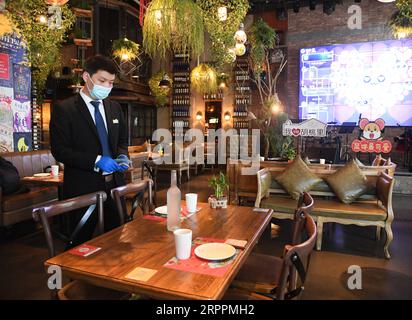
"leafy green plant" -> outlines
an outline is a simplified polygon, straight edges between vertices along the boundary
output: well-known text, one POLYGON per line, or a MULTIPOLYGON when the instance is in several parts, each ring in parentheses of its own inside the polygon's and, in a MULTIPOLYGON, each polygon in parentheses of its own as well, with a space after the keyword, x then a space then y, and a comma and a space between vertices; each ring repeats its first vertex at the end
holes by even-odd
POLYGON ((209 182, 209 186, 213 188, 214 190, 214 195, 215 195, 217 199, 222 198, 224 195, 224 191, 229 189, 229 184, 227 183, 227 179, 224 173, 220 172, 218 176, 214 175, 210 178, 209 182))
POLYGON ((137 58, 140 53, 140 45, 126 38, 122 38, 114 41, 113 40, 112 48, 112 52, 113 56, 122 60, 133 60, 137 58))
POLYGON ((228 50, 229 48, 233 48, 235 45, 234 35, 246 15, 249 8, 248 0, 196 0, 196 3, 200 6, 206 28, 210 36, 212 57, 215 63, 218 68, 225 64, 229 64, 235 62, 233 55, 228 50), (226 21, 220 21, 218 15, 218 7, 225 6, 228 12, 226 21))
POLYGON ((283 53, 279 48, 278 53, 280 57, 280 62, 275 64, 271 63, 271 56, 275 53, 278 37, 277 39, 276 31, 259 17, 253 24, 249 31, 249 36, 251 47, 251 53, 248 58, 248 64, 254 74, 253 81, 257 88, 260 100, 261 108, 253 115, 259 128, 264 136, 264 144, 265 142, 264 153, 265 157, 268 157, 270 146, 274 140, 270 138, 272 129, 271 128, 274 120, 276 126, 277 120, 276 115, 282 112, 283 107, 277 93, 277 81, 288 61, 283 53))
POLYGON ((288 115, 285 113, 280 113, 273 117, 272 125, 268 128, 267 138, 269 142, 270 150, 272 157, 279 157, 283 159, 293 159, 296 154, 296 151, 293 145, 293 138, 290 136, 283 136, 282 131, 282 127, 284 122, 288 121, 288 115))
POLYGON ((254 71, 257 76, 263 71, 264 66, 266 62, 266 53, 267 51, 275 48, 277 43, 278 39, 275 29, 271 28, 262 18, 258 18, 251 27, 249 31, 249 41, 251 45, 250 58, 253 63, 254 71))
POLYGON ((389 22, 389 24, 395 36, 400 37, 398 38, 403 38, 407 37, 412 34, 412 0, 398 0, 396 3, 398 10, 394 13, 389 22))
POLYGON ((34 86, 38 94, 37 99, 41 103, 45 88, 47 79, 51 71, 60 67, 60 49, 62 44, 66 37, 66 33, 75 22, 75 16, 69 8, 67 4, 61 6, 62 12, 62 26, 58 29, 49 29, 47 25, 41 24, 37 20, 40 15, 47 15, 48 6, 44 0, 15 0, 7 2, 7 13, 6 13, 26 42, 27 43, 28 55, 32 68, 32 77, 34 86))
POLYGON ((164 59, 168 50, 176 52, 190 52, 194 58, 203 53, 204 47, 204 25, 201 10, 192 0, 152 0, 146 11, 143 28, 143 46, 146 53, 152 58, 157 56, 164 59))
MULTIPOLYGON (((169 103, 170 86, 169 88, 163 88, 159 86, 159 83, 163 76, 165 72, 164 71, 160 71, 152 76, 149 81, 149 87, 156 100, 156 104, 158 107, 162 107, 169 103)), ((170 75, 168 75, 169 76, 169 80, 172 84, 172 81, 170 75)))

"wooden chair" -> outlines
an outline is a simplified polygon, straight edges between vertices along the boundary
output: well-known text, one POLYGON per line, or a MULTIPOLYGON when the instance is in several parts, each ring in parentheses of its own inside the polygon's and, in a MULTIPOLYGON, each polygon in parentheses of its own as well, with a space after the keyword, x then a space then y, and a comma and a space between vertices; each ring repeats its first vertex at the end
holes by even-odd
POLYGON ((292 299, 300 296, 306 277, 309 265, 311 252, 312 252, 316 242, 316 225, 313 219, 308 213, 312 210, 314 203, 313 198, 306 192, 303 196, 303 204, 295 211, 294 225, 291 244, 285 245, 283 257, 277 257, 268 255, 252 253, 231 285, 224 298, 227 299, 246 300, 263 299, 275 299, 279 300, 292 299), (307 233, 307 240, 302 242, 302 234, 307 233), (300 283, 297 288, 297 275, 300 279, 300 283))
POLYGON ((147 213, 146 212, 147 207, 150 212, 153 208, 153 194, 152 190, 153 182, 152 180, 147 178, 137 183, 130 183, 124 186, 118 187, 111 190, 111 195, 115 202, 120 218, 121 224, 133 220, 136 209, 140 206, 143 213, 147 213), (130 214, 127 214, 126 205, 125 201, 127 197, 132 200, 132 205, 130 214), (144 199, 144 195, 146 190, 148 190, 148 197, 146 202, 144 199))
MULTIPOLYGON (((35 221, 42 224, 46 238, 50 258, 56 255, 55 247, 51 229, 49 222, 49 218, 71 212, 78 209, 88 208, 85 214, 75 229, 71 237, 72 240, 90 216, 96 207, 98 216, 97 234, 102 234, 104 230, 104 222, 103 203, 107 198, 106 192, 100 191, 69 199, 55 202, 46 206, 40 207, 34 209, 32 215, 35 221)), ((74 280, 56 292, 52 290, 52 298, 57 298, 61 300, 75 300, 90 299, 95 300, 128 298, 130 295, 126 293, 95 286, 82 281, 74 280)), ((67 248, 70 248, 71 242, 70 239, 67 248)))

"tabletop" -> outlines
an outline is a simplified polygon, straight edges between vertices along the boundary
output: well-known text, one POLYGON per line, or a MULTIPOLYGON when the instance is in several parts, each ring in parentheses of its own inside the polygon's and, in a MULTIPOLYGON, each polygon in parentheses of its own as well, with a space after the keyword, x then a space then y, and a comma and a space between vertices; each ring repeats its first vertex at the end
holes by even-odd
POLYGON ((58 175, 59 176, 54 176, 50 173, 46 176, 40 176, 42 177, 36 176, 31 176, 23 177, 21 180, 24 182, 53 185, 63 185, 64 175, 61 171, 58 175))
POLYGON ((101 248, 100 250, 86 257, 65 252, 50 259, 45 262, 46 268, 51 265, 57 265, 61 267, 64 275, 74 279, 83 280, 99 286, 135 293, 145 294, 154 298, 167 299, 221 299, 229 285, 238 272, 271 219, 272 210, 263 211, 256 211, 251 207, 229 206, 225 209, 211 209, 207 203, 197 203, 201 210, 183 221, 181 227, 192 229, 194 239, 198 237, 206 237, 225 240, 230 239, 247 240, 246 244, 243 249, 239 249, 237 254, 223 275, 217 276, 167 268, 165 264, 175 256, 175 249, 173 232, 167 232, 166 221, 156 221, 140 217, 107 233, 88 241, 87 245, 101 248), (148 276, 135 280, 128 276, 137 269, 144 272, 148 276))

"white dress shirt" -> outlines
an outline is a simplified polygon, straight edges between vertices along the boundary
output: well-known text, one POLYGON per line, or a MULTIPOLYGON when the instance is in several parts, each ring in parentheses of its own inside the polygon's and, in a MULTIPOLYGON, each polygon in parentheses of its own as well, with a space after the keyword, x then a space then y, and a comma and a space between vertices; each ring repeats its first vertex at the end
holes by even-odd
MULTIPOLYGON (((98 101, 100 102, 99 106, 99 110, 102 116, 105 125, 106 131, 108 131, 107 127, 107 123, 105 113, 103 102, 102 100, 94 100, 83 92, 83 88, 81 91, 80 89, 80 95, 84 101, 89 111, 94 123, 96 124, 95 117, 95 108, 91 103, 91 101, 98 101)), ((95 161, 95 164, 100 160, 102 156, 98 155, 95 161)), ((94 170, 95 170, 97 173, 100 169, 95 166, 94 170)), ((109 174, 112 172, 103 172, 103 175, 109 174)))

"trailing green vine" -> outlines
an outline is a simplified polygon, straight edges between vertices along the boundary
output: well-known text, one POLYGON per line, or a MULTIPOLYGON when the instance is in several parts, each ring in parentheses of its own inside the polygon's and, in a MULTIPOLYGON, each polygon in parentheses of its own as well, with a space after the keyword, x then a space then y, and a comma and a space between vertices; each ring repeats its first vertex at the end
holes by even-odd
POLYGON ((201 10, 192 0, 153 0, 148 7, 145 15, 143 29, 143 46, 146 53, 152 58, 156 57, 165 58, 166 54, 169 50, 176 52, 190 52, 193 58, 204 52, 204 25, 201 10))
MULTIPOLYGON (((158 107, 162 107, 168 104, 169 100, 169 96, 171 88, 171 86, 168 88, 163 88, 159 86, 159 83, 162 78, 164 74, 164 71, 160 71, 152 76, 149 81, 149 87, 151 91, 151 92, 155 98, 156 104, 158 107)), ((169 75, 168 75, 170 83, 172 84, 171 76, 169 75)))
POLYGON ((62 6, 62 26, 58 29, 49 29, 47 24, 40 24, 37 19, 41 15, 47 15, 48 6, 44 0, 15 0, 7 2, 7 15, 18 30, 27 44, 28 54, 32 68, 32 80, 38 92, 38 100, 41 101, 45 89, 47 78, 51 71, 60 66, 60 49, 68 31, 75 22, 75 17, 71 10, 68 8, 67 4, 62 6))
POLYGON ((201 8, 205 25, 211 39, 211 43, 212 57, 217 68, 219 68, 225 64, 229 64, 234 62, 234 55, 227 51, 229 48, 233 48, 235 44, 234 35, 238 29, 240 24, 244 19, 249 8, 249 4, 247 0, 196 0, 196 2, 199 6, 201 8), (218 14, 218 7, 226 6, 228 14, 226 21, 220 21, 218 14))

